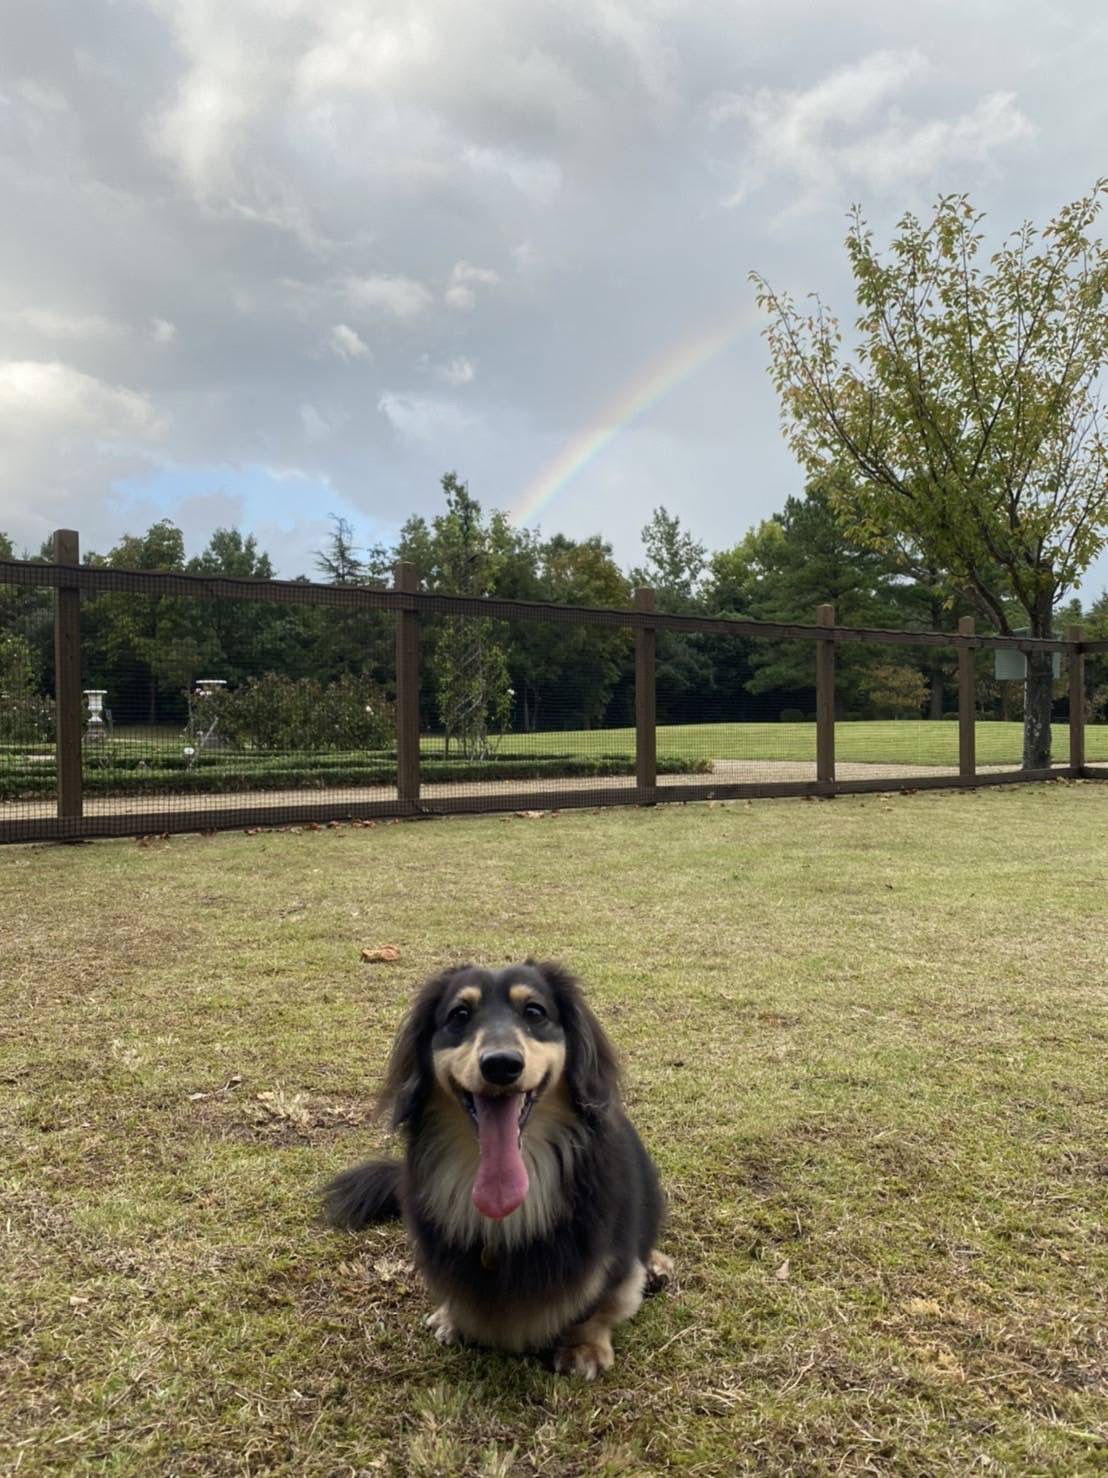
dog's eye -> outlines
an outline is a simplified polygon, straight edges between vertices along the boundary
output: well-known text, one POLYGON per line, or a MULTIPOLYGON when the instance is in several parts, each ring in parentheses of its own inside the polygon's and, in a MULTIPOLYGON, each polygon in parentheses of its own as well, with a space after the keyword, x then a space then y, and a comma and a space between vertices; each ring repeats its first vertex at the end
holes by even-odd
POLYGON ((464 1004, 456 1006, 449 1012, 447 1020, 448 1024, 458 1026, 465 1024, 470 1018, 472 1013, 470 1007, 464 1004))
POLYGON ((547 1013, 545 1009, 541 1004, 532 1001, 527 1003, 523 1010, 523 1015, 528 1019, 532 1021, 539 1021, 547 1019, 547 1013))

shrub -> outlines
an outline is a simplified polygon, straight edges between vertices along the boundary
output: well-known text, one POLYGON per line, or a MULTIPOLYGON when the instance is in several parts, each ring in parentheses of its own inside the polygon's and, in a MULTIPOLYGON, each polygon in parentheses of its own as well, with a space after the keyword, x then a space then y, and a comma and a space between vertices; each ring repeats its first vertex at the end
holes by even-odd
POLYGON ((875 666, 862 675, 859 685, 877 717, 899 718, 919 718, 921 710, 927 698, 928 689, 926 679, 920 670, 905 664, 891 662, 875 666))
POLYGON ((27 694, 13 698, 0 693, 0 742, 20 745, 52 743, 54 736, 54 699, 36 694, 27 694))
POLYGON ((54 701, 38 693, 34 654, 27 640, 17 632, 0 630, 0 743, 39 743, 51 740, 54 732, 54 701))
POLYGON ((784 723, 801 723, 805 721, 805 716, 802 710, 792 707, 788 707, 781 710, 779 717, 779 722, 784 723))
POLYGON ((240 688, 211 695, 193 708, 201 717, 197 726, 206 730, 212 718, 218 716, 217 736, 231 748, 270 751, 377 750, 390 746, 395 736, 394 707, 371 677, 345 675, 327 685, 310 678, 293 679, 274 673, 249 680, 240 688))
MULTIPOLYGON (((85 765, 84 788, 89 795, 216 794, 250 790, 300 789, 321 790, 338 787, 394 785, 396 778, 396 761, 391 755, 354 756, 318 763, 287 758, 244 763, 230 760, 225 751, 217 763, 191 769, 172 764, 142 763, 144 767, 122 768, 114 772, 98 762, 85 765)), ((592 756, 514 756, 485 761, 424 759, 420 775, 427 784, 484 781, 513 781, 633 775, 635 761, 625 756, 596 755, 592 756)), ((53 764, 0 770, 0 800, 52 794, 57 786, 53 764)), ((658 774, 709 774, 713 766, 708 758, 671 756, 658 757, 658 774)))

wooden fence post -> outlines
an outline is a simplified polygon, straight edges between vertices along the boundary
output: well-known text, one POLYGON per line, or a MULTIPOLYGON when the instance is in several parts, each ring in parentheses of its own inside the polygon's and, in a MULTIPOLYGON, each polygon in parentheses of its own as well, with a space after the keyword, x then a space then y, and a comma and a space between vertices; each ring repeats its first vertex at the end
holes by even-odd
POLYGON ((1085 768, 1085 698, 1084 655, 1079 646, 1082 638, 1082 627, 1072 626, 1067 629, 1067 640, 1073 644, 1068 655, 1069 665, 1069 738, 1070 744, 1069 765, 1071 774, 1077 778, 1085 768))
MULTIPOLYGON (((419 614, 414 606, 409 609, 398 609, 396 613, 396 706, 397 784, 399 801, 414 809, 418 808, 420 793, 419 670, 419 614)), ((395 572, 396 591, 413 592, 418 589, 418 576, 414 565, 407 561, 398 561, 395 572)))
MULTIPOLYGON (((835 703, 834 682, 835 664, 833 639, 827 638, 816 641, 816 662, 817 782, 835 783, 835 703)), ((834 606, 830 603, 818 605, 815 620, 820 627, 834 626, 834 606)))
MULTIPOLYGON (((656 628, 637 626, 635 630, 635 713, 636 743, 635 747, 636 787, 653 793, 657 784, 656 759, 656 628)), ((654 612, 655 594, 652 588, 640 587, 634 591, 633 602, 634 610, 654 612)), ((644 804, 654 804, 652 798, 644 804)))
MULTIPOLYGON (((959 776, 972 778, 976 773, 975 729, 976 721, 976 656, 974 647, 962 646, 958 650, 959 713, 959 776)), ((973 617, 965 616, 959 619, 958 630, 960 635, 971 636, 975 635, 975 621, 973 617)))
MULTIPOLYGON (((57 814, 60 819, 80 819, 83 813, 82 786, 82 703, 80 657, 80 591, 77 585, 55 586, 54 603, 55 705, 57 794, 57 814)), ((79 534, 71 530, 56 530, 53 536, 53 558, 56 565, 75 566, 79 564, 79 534)))

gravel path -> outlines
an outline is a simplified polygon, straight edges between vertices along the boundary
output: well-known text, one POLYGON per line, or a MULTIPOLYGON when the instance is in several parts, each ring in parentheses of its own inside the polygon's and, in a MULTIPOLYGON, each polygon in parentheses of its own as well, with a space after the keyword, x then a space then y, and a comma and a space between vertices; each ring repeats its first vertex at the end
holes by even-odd
MULTIPOLYGON (((112 814, 156 815, 183 810, 241 808, 281 809, 315 801, 351 806, 393 800, 395 787, 375 786, 314 789, 252 790, 209 794, 197 793, 85 798, 85 816, 112 814)), ((566 792, 605 789, 616 791, 635 785, 633 776, 618 776, 423 784, 420 794, 428 800, 456 796, 566 792)), ((716 759, 712 775, 660 775, 659 789, 674 785, 703 784, 706 795, 715 784, 767 783, 816 780, 815 762, 716 759)), ((835 766, 838 779, 900 779, 957 774, 957 767, 841 762, 835 766)), ((8 802, 0 806, 0 816, 12 819, 52 817, 57 813, 53 799, 8 802)), ((978 773, 1004 773, 1015 766, 981 766, 978 773)))

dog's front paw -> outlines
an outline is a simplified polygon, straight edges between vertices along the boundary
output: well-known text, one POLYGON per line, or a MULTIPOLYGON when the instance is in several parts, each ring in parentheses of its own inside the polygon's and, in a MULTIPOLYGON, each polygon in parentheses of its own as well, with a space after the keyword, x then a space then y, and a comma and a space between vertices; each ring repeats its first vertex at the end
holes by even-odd
POLYGON ((553 1358, 554 1369, 559 1373, 579 1376, 591 1381, 598 1375, 608 1370, 613 1365, 614 1353, 610 1339, 606 1334, 602 1336, 584 1339, 578 1342, 564 1344, 556 1349, 553 1358))
POLYGON ((647 1259, 644 1292, 648 1296, 665 1288, 671 1282, 674 1272, 674 1264, 672 1259, 657 1249, 653 1249, 647 1259))
POLYGON ((443 1304, 428 1316, 425 1322, 432 1331, 437 1341, 447 1347, 459 1343, 461 1336, 450 1315, 447 1304, 443 1304))

